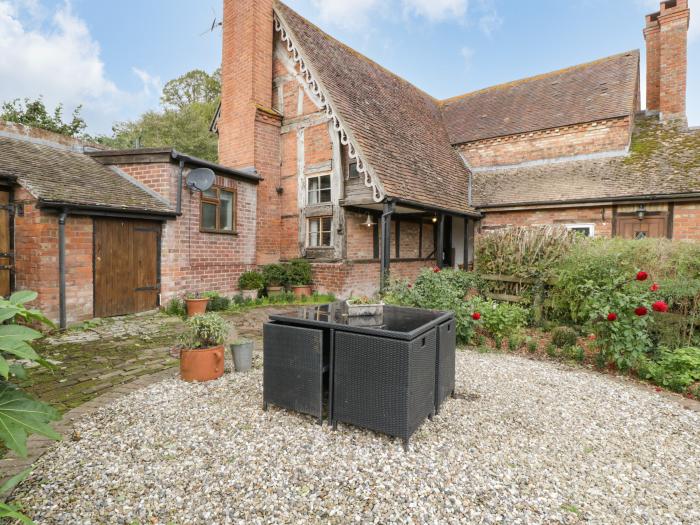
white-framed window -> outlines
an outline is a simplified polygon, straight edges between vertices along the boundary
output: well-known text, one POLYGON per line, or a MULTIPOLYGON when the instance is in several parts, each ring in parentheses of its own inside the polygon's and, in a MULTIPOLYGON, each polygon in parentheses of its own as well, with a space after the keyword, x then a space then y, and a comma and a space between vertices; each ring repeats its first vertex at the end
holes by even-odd
POLYGON ((311 176, 307 178, 307 203, 308 205, 327 203, 331 202, 331 178, 330 174, 311 176))
POLYGON ((568 230, 578 232, 582 234, 587 237, 594 237, 595 233, 595 225, 591 223, 587 224, 566 224, 565 226, 568 230))
POLYGON ((325 216, 323 217, 315 217, 307 219, 307 227, 308 235, 307 246, 312 248, 317 247, 331 247, 332 217, 330 216, 325 216))

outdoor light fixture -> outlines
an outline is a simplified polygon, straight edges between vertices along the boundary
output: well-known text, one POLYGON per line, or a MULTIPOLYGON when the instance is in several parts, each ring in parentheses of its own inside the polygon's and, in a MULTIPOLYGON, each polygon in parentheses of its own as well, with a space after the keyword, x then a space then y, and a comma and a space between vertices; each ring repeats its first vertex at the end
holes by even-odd
POLYGON ((370 228, 376 224, 373 221, 370 213, 367 213, 367 217, 365 222, 362 224, 368 228, 370 228))
POLYGON ((646 207, 644 204, 640 204, 638 209, 636 213, 637 217, 640 221, 644 219, 646 214, 646 207))
POLYGON ((434 215, 432 219, 432 221, 433 223, 437 223, 438 219, 437 215, 434 215))

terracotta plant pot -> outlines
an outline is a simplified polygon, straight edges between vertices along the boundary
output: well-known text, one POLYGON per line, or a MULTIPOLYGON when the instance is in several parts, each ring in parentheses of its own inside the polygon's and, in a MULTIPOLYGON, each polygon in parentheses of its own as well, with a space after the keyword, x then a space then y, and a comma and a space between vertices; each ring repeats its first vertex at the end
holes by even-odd
POLYGON ((202 382, 220 378, 224 373, 224 346, 220 345, 215 347, 203 349, 183 349, 180 354, 180 375, 182 380, 190 382, 202 382))
POLYGON ((241 290, 241 294, 244 298, 245 299, 250 300, 254 300, 258 299, 258 290, 256 289, 254 290, 241 290))
POLYGON ((284 293, 284 288, 281 286, 268 286, 267 289, 268 296, 271 297, 282 295, 283 291, 284 293))
POLYGON ((308 297, 312 295, 312 290, 311 285, 295 285, 291 287, 296 298, 304 297, 308 297))
POLYGON ((206 313, 206 308, 210 298, 197 298, 195 299, 186 299, 186 303, 187 313, 188 317, 192 317, 206 313))

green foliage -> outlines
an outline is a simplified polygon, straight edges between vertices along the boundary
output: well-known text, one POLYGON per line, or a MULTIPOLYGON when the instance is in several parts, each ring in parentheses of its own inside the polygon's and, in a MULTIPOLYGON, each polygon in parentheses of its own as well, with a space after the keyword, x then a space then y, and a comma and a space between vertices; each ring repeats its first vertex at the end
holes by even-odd
POLYGON ((171 316, 186 317, 186 304, 182 299, 178 298, 172 298, 167 304, 163 312, 171 316))
POLYGON ((580 236, 562 226, 543 226, 541 227, 515 227, 496 230, 477 237, 475 258, 478 272, 482 274, 517 276, 523 278, 534 278, 545 279, 551 276, 552 270, 557 264, 579 240, 580 236))
POLYGON ((247 271, 242 273, 239 279, 238 283, 241 290, 260 290, 264 288, 265 284, 265 280, 263 276, 260 272, 256 271, 247 271))
POLYGON ((161 103, 164 107, 174 109, 182 109, 193 104, 217 103, 219 99, 221 91, 221 74, 219 68, 211 75, 202 70, 196 69, 186 73, 175 79, 168 81, 164 86, 161 98, 161 103))
POLYGON ((289 262, 287 266, 287 275, 288 283, 292 286, 298 286, 311 285, 313 281, 312 276, 312 268, 309 262, 304 259, 296 259, 289 262))
POLYGON ((508 338, 508 351, 514 352, 521 348, 525 342, 525 338, 520 334, 516 333, 508 338))
POLYGON ((33 101, 26 97, 23 104, 19 99, 4 102, 0 110, 0 119, 25 125, 72 137, 82 136, 86 128, 86 123, 80 115, 82 107, 78 106, 74 111, 70 122, 64 123, 62 114, 63 108, 62 103, 55 107, 53 113, 48 112, 41 96, 33 101))
POLYGON ((288 282, 288 274, 286 265, 275 263, 273 264, 269 264, 263 267, 262 273, 265 281, 265 286, 270 287, 286 286, 288 282))
POLYGON ((367 305, 378 304, 380 300, 372 297, 366 296, 353 296, 347 299, 347 303, 351 305, 367 305))
POLYGON ((5 519, 15 520, 19 522, 28 525, 32 525, 35 523, 33 521, 19 511, 19 510, 16 506, 9 504, 0 502, 0 520, 5 519))
POLYGON ((206 292, 202 295, 209 298, 206 309, 207 312, 214 312, 225 311, 229 309, 230 303, 230 299, 221 295, 217 292, 206 292))
POLYGON ((527 348, 528 352, 532 353, 536 353, 536 352, 538 348, 538 342, 531 338, 528 339, 526 343, 527 348))
POLYGON ((518 335, 527 322, 528 316, 528 310, 521 305, 503 302, 501 303, 476 299, 471 302, 473 310, 481 313, 481 322, 486 330, 494 339, 499 347, 504 339, 518 335))
POLYGON ((569 327, 565 326, 555 328, 552 332, 552 342, 556 347, 561 348, 568 347, 576 345, 578 337, 576 331, 569 327))
POLYGON ((558 349, 557 348, 554 344, 550 343, 545 347, 546 354, 550 357, 556 357, 558 353, 558 349))
POLYGON ((570 345, 563 347, 562 351, 562 355, 568 359, 574 360, 578 362, 583 362, 585 357, 585 353, 583 348, 574 344, 575 345, 570 345))
POLYGON ((183 337, 183 344, 192 349, 201 348, 208 348, 220 345, 224 343, 229 331, 228 323, 218 314, 213 312, 195 316, 187 320, 188 327, 188 331, 183 337))
POLYGON ((60 419, 59 413, 50 406, 34 399, 10 382, 11 377, 26 378, 26 370, 21 362, 12 362, 8 359, 28 360, 50 368, 50 364, 38 355, 29 343, 41 337, 41 333, 18 322, 37 322, 53 326, 38 310, 28 309, 23 305, 37 298, 36 292, 28 291, 20 291, 11 295, 9 299, 0 299, 0 321, 4 323, 0 327, 0 442, 21 456, 26 457, 26 440, 30 434, 37 433, 53 439, 61 439, 59 435, 49 426, 50 422, 60 419))
POLYGON ((700 348, 692 347, 676 349, 675 351, 663 351, 659 359, 655 362, 648 362, 640 369, 640 375, 660 385, 668 388, 677 392, 684 392, 694 383, 700 381, 700 348))

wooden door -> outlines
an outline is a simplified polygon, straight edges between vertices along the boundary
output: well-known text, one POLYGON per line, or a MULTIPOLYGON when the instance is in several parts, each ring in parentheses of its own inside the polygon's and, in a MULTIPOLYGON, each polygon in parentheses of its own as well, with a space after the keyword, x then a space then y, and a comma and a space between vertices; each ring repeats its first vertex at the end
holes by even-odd
POLYGON ((10 206, 10 195, 9 191, 0 191, 0 296, 6 297, 10 295, 11 291, 11 272, 13 260, 11 249, 11 236, 10 225, 11 221, 10 206))
POLYGON ((143 221, 107 218, 94 220, 94 308, 96 317, 104 317, 129 314, 152 309, 158 307, 158 297, 160 290, 160 244, 161 224, 154 221, 143 221))
POLYGON ((648 216, 640 220, 636 217, 622 217, 618 218, 618 236, 627 239, 662 238, 667 237, 667 217, 665 216, 648 216))

